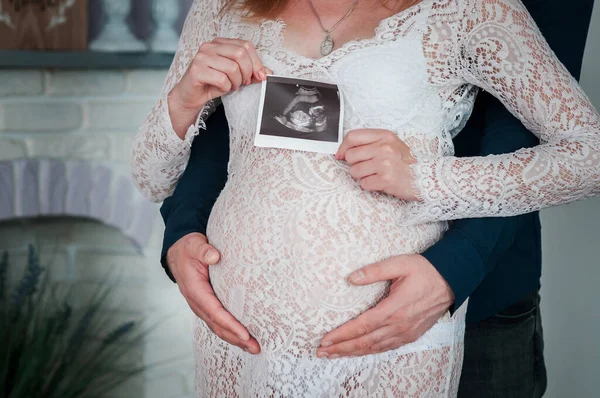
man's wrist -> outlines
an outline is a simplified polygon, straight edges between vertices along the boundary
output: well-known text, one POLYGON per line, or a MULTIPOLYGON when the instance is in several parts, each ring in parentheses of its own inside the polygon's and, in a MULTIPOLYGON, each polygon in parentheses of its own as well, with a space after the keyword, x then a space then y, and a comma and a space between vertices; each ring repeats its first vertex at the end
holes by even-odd
POLYGON ((452 288, 448 282, 435 266, 429 259, 419 253, 418 255, 416 255, 417 261, 421 263, 420 266, 423 267, 428 267, 433 276, 432 279, 434 279, 436 284, 435 287, 437 291, 441 291, 445 292, 445 298, 451 307, 455 301, 455 296, 454 292, 452 288), (439 286, 439 290, 437 289, 439 286))
POLYGON ((166 272, 172 276, 173 276, 173 279, 176 279, 172 268, 173 260, 172 262, 173 257, 173 253, 175 249, 176 251, 175 245, 172 245, 167 251, 164 257, 165 265, 164 263, 165 270, 166 272))
POLYGON ((161 264, 165 272, 169 278, 172 282, 177 283, 177 281, 170 268, 167 257, 168 253, 168 251, 163 255, 161 257, 161 264))
POLYGON ((480 254, 477 249, 473 246, 472 241, 459 230, 452 227, 440 241, 426 250, 422 255, 437 271, 445 281, 452 292, 454 297, 454 303, 450 310, 452 312, 461 306, 481 282, 486 274, 485 266, 480 254))

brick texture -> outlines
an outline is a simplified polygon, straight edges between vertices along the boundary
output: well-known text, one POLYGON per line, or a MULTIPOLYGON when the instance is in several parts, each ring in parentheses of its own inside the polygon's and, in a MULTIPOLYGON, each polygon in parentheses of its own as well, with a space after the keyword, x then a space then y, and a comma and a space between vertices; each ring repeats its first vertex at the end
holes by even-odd
POLYGON ((112 98, 105 100, 89 100, 87 104, 86 114, 87 114, 86 125, 86 129, 103 130, 118 129, 134 133, 142 123, 156 101, 154 100, 141 99, 143 100, 133 99, 112 98))
POLYGON ((43 76, 43 72, 34 70, 28 71, 17 71, 11 70, 5 71, 3 70, 0 74, 0 97, 19 96, 28 96, 41 95, 44 89, 43 76))
POLYGON ((129 93, 145 95, 152 95, 157 99, 166 78, 166 71, 162 70, 137 70, 135 71, 130 71, 127 76, 127 90, 129 93))
POLYGON ((3 122, 0 122, 0 131, 38 133, 46 131, 57 132, 67 132, 78 129, 82 126, 83 119, 82 108, 80 104, 76 102, 62 101, 55 101, 34 99, 30 101, 7 102, 3 105, 4 111, 3 122))
POLYGON ((126 77, 124 72, 118 71, 55 71, 46 73, 46 86, 47 94, 59 96, 74 96, 89 95, 93 96, 106 95, 114 96, 124 91, 126 84, 126 77))

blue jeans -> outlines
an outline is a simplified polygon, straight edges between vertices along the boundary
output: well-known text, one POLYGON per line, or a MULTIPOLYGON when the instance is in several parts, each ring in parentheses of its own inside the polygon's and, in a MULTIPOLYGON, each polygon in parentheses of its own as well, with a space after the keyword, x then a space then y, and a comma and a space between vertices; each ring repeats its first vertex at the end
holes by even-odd
POLYGON ((538 290, 522 299, 505 310, 483 321, 467 325, 465 336, 465 350, 463 367, 459 389, 458 398, 538 398, 543 396, 547 385, 547 379, 543 353, 543 335, 539 305, 540 301, 538 290))

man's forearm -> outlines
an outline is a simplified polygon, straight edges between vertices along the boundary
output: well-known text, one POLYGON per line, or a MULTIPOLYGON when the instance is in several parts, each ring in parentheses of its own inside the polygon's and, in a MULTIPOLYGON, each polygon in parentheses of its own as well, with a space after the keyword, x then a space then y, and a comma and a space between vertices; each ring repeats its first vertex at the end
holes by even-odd
POLYGON ((170 278, 173 279, 166 262, 166 255, 169 248, 182 237, 193 232, 199 232, 205 234, 209 216, 215 201, 223 188, 227 180, 227 166, 229 158, 229 141, 227 120, 222 106, 221 105, 207 121, 207 130, 193 141, 189 163, 178 184, 172 196, 166 199, 161 208, 161 214, 165 223, 165 230, 161 258, 161 262, 170 278))

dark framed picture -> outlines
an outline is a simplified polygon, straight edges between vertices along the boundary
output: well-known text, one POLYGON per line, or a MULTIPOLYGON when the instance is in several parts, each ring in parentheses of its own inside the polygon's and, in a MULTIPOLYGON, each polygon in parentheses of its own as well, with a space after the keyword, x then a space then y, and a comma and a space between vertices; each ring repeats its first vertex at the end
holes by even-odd
POLYGON ((288 78, 279 76, 268 76, 262 85, 258 124, 255 139, 255 145, 261 147, 271 147, 334 154, 338 149, 343 137, 343 100, 338 85, 308 80, 288 78))
POLYGON ((0 50, 57 50, 66 51, 87 49, 88 39, 88 0, 0 0, 0 50))

